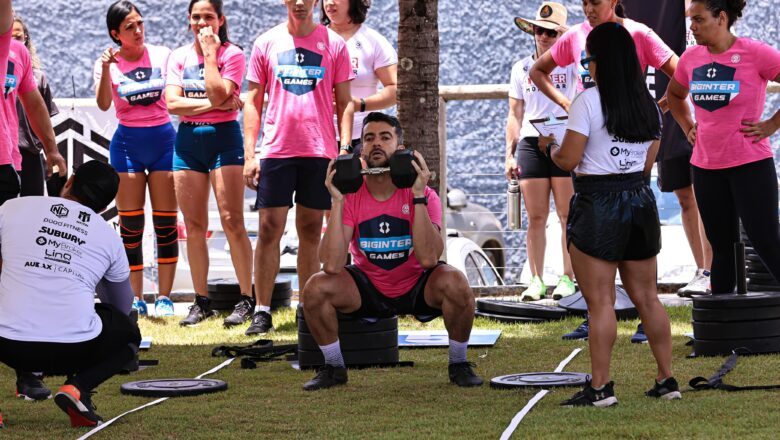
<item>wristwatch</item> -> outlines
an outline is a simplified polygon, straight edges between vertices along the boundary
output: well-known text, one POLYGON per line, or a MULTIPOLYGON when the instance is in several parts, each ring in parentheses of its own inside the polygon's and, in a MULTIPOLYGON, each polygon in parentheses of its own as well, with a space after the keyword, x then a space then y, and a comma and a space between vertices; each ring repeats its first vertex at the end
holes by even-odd
POLYGON ((366 108, 366 104, 365 99, 361 98, 360 101, 360 112, 365 112, 366 108))
POLYGON ((354 151, 354 149, 352 145, 351 144, 348 144, 340 146, 339 151, 339 152, 344 151, 346 151, 347 154, 352 154, 354 151))
POLYGON ((420 197, 413 197, 413 204, 415 205, 419 204, 428 205, 428 198, 427 196, 424 196, 420 197))

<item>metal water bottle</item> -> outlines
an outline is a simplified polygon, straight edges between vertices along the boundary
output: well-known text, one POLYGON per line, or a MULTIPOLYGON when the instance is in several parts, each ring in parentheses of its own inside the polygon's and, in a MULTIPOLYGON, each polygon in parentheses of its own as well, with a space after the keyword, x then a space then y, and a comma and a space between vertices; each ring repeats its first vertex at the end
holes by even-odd
POLYGON ((518 181, 514 179, 511 179, 508 185, 507 194, 507 230, 521 230, 521 196, 520 187, 518 181))

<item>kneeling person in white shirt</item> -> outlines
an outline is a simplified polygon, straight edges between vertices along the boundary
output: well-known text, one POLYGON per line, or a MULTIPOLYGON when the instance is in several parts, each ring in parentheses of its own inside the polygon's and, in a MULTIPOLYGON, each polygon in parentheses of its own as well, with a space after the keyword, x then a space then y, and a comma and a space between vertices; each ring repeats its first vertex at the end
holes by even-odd
POLYGON ((56 404, 68 414, 73 427, 94 426, 103 421, 95 412, 90 397, 93 390, 100 384, 116 374, 134 357, 141 339, 139 330, 129 319, 133 294, 129 281, 129 267, 120 237, 100 215, 115 197, 120 178, 110 165, 97 161, 90 161, 79 167, 66 183, 60 197, 27 197, 10 200, 0 207, 0 243, 2 254, 2 276, 0 280, 0 362, 20 371, 38 371, 51 375, 67 375, 68 379, 55 396, 56 404), (100 305, 94 303, 95 291, 101 301, 100 305))

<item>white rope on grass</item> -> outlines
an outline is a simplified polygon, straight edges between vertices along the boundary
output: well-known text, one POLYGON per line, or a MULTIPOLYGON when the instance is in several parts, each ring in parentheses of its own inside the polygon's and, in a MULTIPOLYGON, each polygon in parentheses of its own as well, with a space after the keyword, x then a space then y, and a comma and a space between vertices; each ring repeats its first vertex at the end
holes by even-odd
MULTIPOLYGON (((512 435, 519 424, 537 403, 549 393, 549 390, 541 390, 515 415, 507 428, 505 429, 500 438, 502 440, 508 440, 512 435)), ((569 356, 562 361, 554 371, 555 372, 562 372, 565 367, 583 348, 575 348, 569 356)))
MULTIPOLYGON (((164 397, 125 412, 96 427, 77 439, 78 440, 84 440, 88 438, 114 423, 117 420, 127 415, 158 404, 170 399, 170 397, 164 397)), ((230 358, 210 370, 195 377, 195 379, 200 379, 216 372, 231 364, 236 358, 230 358)))

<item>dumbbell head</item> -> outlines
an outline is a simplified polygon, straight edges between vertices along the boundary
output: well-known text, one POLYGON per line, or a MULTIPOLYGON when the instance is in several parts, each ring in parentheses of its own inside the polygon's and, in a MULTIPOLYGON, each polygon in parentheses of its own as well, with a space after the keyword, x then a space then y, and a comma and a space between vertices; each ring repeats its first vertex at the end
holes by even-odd
POLYGON ((351 154, 337 156, 334 167, 336 172, 333 178, 333 185, 343 194, 356 193, 363 183, 363 177, 361 173, 362 166, 358 156, 351 154))
POLYGON ((412 150, 400 149, 395 152, 390 158, 390 167, 391 179, 394 185, 399 188, 408 188, 412 187, 417 177, 417 173, 412 164, 412 161, 415 160, 412 150))

